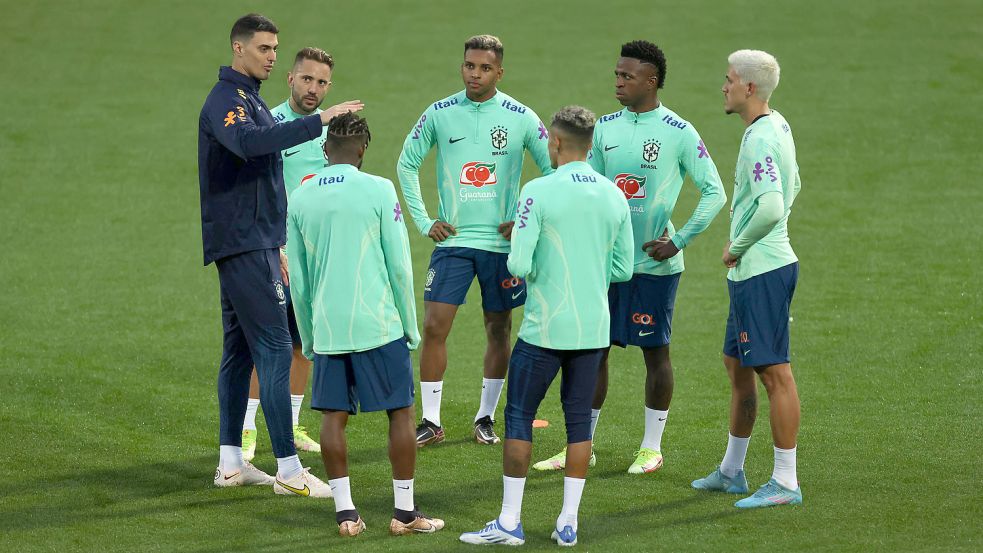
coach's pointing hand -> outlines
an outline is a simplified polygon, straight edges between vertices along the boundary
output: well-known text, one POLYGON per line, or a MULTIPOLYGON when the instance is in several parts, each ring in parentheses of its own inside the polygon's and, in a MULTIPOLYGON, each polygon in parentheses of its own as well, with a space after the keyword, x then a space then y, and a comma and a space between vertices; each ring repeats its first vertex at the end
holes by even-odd
POLYGON ((357 112, 363 109, 364 105, 360 100, 351 100, 330 107, 320 113, 322 125, 327 125, 332 118, 347 112, 357 112))
POLYGON ((456 229, 451 225, 442 221, 436 221, 431 227, 427 235, 436 242, 442 242, 451 236, 457 234, 456 229))

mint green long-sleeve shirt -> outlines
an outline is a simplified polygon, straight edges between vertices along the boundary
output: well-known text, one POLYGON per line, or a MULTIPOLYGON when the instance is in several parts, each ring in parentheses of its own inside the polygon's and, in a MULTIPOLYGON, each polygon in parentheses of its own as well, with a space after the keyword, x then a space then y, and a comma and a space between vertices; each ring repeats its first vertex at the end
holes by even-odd
POLYGON ((633 274, 634 244, 631 219, 626 199, 614 185, 584 162, 572 162, 559 167, 555 173, 529 181, 523 188, 512 233, 512 249, 507 262, 509 271, 527 282, 527 296, 519 337, 528 343, 549 349, 570 350, 602 348, 610 346, 610 317, 608 303, 609 283, 628 281, 633 274))
POLYGON ((290 291, 305 356, 310 358, 315 354, 337 354, 370 350, 405 336, 411 349, 415 349, 420 340, 417 324, 410 251, 402 210, 391 181, 361 172, 351 165, 339 164, 325 168, 298 188, 289 199, 287 220, 290 291))
MULTIPOLYGON (((326 125, 322 130, 321 136, 315 139, 281 151, 283 162, 283 174, 285 187, 288 198, 300 185, 304 178, 318 172, 327 165, 323 150, 323 146, 327 133, 326 125)), ((294 112, 291 108, 288 100, 270 110, 275 120, 278 124, 305 117, 305 115, 294 112)), ((319 114, 322 110, 316 109, 313 114, 319 114)))
POLYGON ((743 136, 735 173, 735 185, 731 211, 730 239, 735 242, 746 230, 758 208, 758 199, 768 192, 780 192, 784 209, 780 219, 766 235, 749 246, 741 254, 738 265, 728 271, 728 280, 741 281, 787 265, 798 260, 790 244, 787 225, 793 203, 801 188, 794 141, 789 124, 779 112, 772 110, 770 114, 759 118, 748 127, 743 136))
POLYGON ((461 91, 429 106, 406 137, 397 165, 397 173, 408 209, 419 232, 425 237, 438 218, 456 227, 457 234, 440 243, 437 247, 466 247, 501 253, 509 252, 509 243, 498 232, 499 225, 511 220, 517 204, 524 152, 528 151, 544 175, 552 172, 547 147, 547 130, 535 112, 501 91, 485 102, 474 103, 461 91), (432 217, 422 198, 419 170, 425 158, 433 147, 437 147, 436 173, 439 202, 436 219, 432 217))
POLYGON ((649 112, 637 113, 625 109, 602 117, 597 121, 589 161, 593 168, 614 182, 624 194, 630 206, 636 249, 634 253, 635 273, 658 275, 676 274, 684 270, 683 251, 667 260, 658 263, 640 248, 644 243, 659 238, 666 229, 674 243, 682 251, 698 235, 706 229, 726 202, 726 195, 717 170, 707 149, 694 126, 661 103, 657 108, 649 112), (700 192, 700 199, 690 219, 677 231, 670 219, 687 174, 700 192))

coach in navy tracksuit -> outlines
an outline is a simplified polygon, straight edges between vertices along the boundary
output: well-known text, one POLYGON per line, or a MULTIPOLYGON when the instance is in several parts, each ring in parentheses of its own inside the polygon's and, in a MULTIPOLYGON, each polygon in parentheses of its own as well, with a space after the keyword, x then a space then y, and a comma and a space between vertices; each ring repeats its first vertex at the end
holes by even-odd
MULTIPOLYGON (((259 93, 260 81, 268 78, 276 58, 277 29, 272 21, 255 13, 239 18, 232 30, 233 66, 219 69, 219 80, 206 99, 200 115, 198 137, 202 232, 205 265, 215 261, 219 275, 224 333, 223 352, 218 380, 221 458, 215 479, 216 485, 273 484, 273 478, 242 462, 241 436, 252 366, 256 366, 260 383, 261 398, 278 467, 278 480, 291 481, 303 472, 293 444, 289 383, 292 348, 286 313, 287 279, 286 261, 278 249, 285 244, 286 198, 279 151, 321 136, 322 128, 340 110, 332 109, 277 126, 259 93)), ((361 109, 361 103, 346 110, 361 109)))

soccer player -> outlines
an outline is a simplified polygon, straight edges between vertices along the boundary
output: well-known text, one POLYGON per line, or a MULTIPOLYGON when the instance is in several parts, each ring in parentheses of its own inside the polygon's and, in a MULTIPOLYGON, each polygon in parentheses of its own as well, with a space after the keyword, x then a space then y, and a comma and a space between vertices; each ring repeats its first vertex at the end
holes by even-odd
POLYGON ((532 446, 532 422, 538 408, 557 373, 562 370, 560 393, 567 435, 563 506, 551 537, 560 545, 576 545, 577 517, 591 453, 590 405, 601 359, 610 339, 608 284, 631 279, 634 246, 628 205, 622 194, 604 176, 594 171, 586 161, 595 122, 594 114, 579 106, 568 106, 554 116, 550 127, 549 153, 556 172, 525 184, 517 212, 508 267, 516 276, 527 279, 529 297, 511 361, 505 418, 506 434, 503 456, 503 500, 501 514, 479 531, 460 535, 464 543, 522 545, 525 536, 519 517, 532 446))
POLYGON ((730 306, 723 349, 724 361, 732 386, 728 445, 719 467, 708 476, 692 483, 693 488, 747 494, 748 487, 743 468, 749 441, 757 413, 757 394, 756 373, 764 385, 770 402, 770 419, 774 448, 774 468, 771 479, 751 496, 735 502, 740 509, 802 503, 802 494, 796 476, 796 452, 800 415, 800 405, 789 357, 789 311, 798 276, 798 260, 790 245, 787 224, 793 202, 801 187, 792 132, 789 124, 781 114, 769 107, 769 100, 779 82, 780 68, 776 59, 765 51, 739 50, 728 56, 729 67, 722 90, 726 114, 737 113, 746 125, 737 162, 731 213, 730 241, 724 246, 722 262, 728 269, 728 287, 730 306))
POLYGON ((392 466, 395 510, 390 526, 391 534, 431 533, 443 528, 444 521, 421 514, 414 505, 413 484, 416 450, 414 431, 414 385, 410 351, 419 345, 409 242, 395 188, 389 180, 359 171, 371 136, 366 121, 352 112, 332 119, 324 147, 329 165, 291 195, 288 222, 288 258, 293 282, 291 288, 305 355, 314 360, 312 408, 324 411, 321 430, 322 456, 333 493, 340 534, 354 537, 366 527, 353 503, 348 473, 345 428, 350 413, 385 410, 389 418, 389 455, 392 466))
MULTIPOLYGON (((278 124, 321 113, 320 107, 330 87, 334 64, 332 56, 320 48, 307 47, 300 50, 295 57, 293 66, 287 77, 291 97, 270 111, 278 124)), ((305 428, 299 424, 299 415, 307 385, 311 364, 302 354, 292 303, 287 293, 288 321, 293 347, 290 381, 291 408, 294 444, 298 450, 320 452, 320 444, 310 438, 305 428)), ((325 165, 323 146, 327 130, 323 129, 321 135, 316 139, 282 150, 284 184, 288 198, 304 179, 321 170, 325 165)), ((252 378, 242 437, 243 456, 246 461, 251 461, 255 454, 257 438, 255 420, 257 409, 260 405, 258 379, 254 370, 252 378)), ((329 115, 343 113, 349 102, 328 108, 329 115)))
MULTIPOLYGON (((643 439, 628 472, 634 474, 652 473, 664 463, 661 444, 674 386, 674 379, 669 352, 672 318, 677 287, 684 267, 682 250, 706 229, 727 199, 717 170, 695 128, 659 100, 658 92, 666 81, 666 61, 663 51, 651 42, 639 40, 623 44, 615 70, 615 97, 626 108, 601 118, 595 130, 589 164, 617 185, 630 204, 635 245, 634 274, 629 282, 612 284, 609 293, 611 316, 611 343, 623 347, 634 345, 641 348, 646 369, 643 439), (677 232, 670 219, 687 174, 700 193, 700 199, 690 219, 677 232)), ((595 427, 606 396, 608 383, 608 351, 604 352, 593 404, 592 423, 595 427)), ((556 470, 564 467, 565 451, 538 463, 533 467, 540 470, 556 470)))
MULTIPOLYGON (((236 21, 231 32, 232 66, 219 69, 219 80, 208 95, 200 112, 198 141, 202 231, 205 265, 215 262, 219 275, 223 326, 223 351, 218 380, 220 420, 220 461, 214 477, 215 486, 272 485, 278 494, 307 490, 303 495, 328 497, 331 489, 301 466, 291 437, 289 383, 291 344, 287 328, 285 287, 288 283, 286 260, 278 251, 285 241, 286 199, 279 151, 317 138, 331 115, 325 112, 277 126, 259 92, 260 82, 268 78, 275 62, 278 30, 273 22, 260 14, 249 14, 236 21), (276 479, 243 460, 241 442, 251 372, 255 364, 277 469, 276 479)), ((361 103, 352 103, 347 109, 361 110, 361 103)))
POLYGON ((446 341, 459 306, 463 304, 472 281, 477 277, 481 290, 487 343, 480 406, 474 418, 474 437, 479 444, 492 444, 500 442, 494 430, 494 417, 509 362, 511 333, 511 310, 525 303, 525 282, 509 273, 506 265, 513 214, 518 196, 524 149, 529 151, 544 175, 551 172, 546 145, 547 130, 532 110, 496 88, 503 75, 503 46, 498 38, 488 35, 470 37, 465 43, 461 73, 466 89, 429 106, 406 138, 396 169, 410 213, 419 231, 436 242, 425 283, 424 304, 424 333, 420 357, 422 420, 416 431, 419 447, 444 441, 440 410, 447 356, 446 341), (431 218, 422 199, 418 170, 432 147, 437 146, 437 184, 439 200, 437 219, 431 218))

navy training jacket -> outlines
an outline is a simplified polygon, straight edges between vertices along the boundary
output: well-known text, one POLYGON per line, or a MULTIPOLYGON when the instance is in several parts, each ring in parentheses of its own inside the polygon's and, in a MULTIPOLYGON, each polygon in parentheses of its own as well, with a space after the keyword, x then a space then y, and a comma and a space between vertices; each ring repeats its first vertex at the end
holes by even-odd
POLYGON ((286 240, 286 194, 283 180, 281 150, 320 137, 322 130, 320 116, 312 115, 278 125, 259 93, 260 81, 224 65, 219 71, 219 79, 205 100, 199 117, 198 155, 203 252, 205 264, 239 253, 282 246, 286 240))

